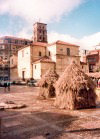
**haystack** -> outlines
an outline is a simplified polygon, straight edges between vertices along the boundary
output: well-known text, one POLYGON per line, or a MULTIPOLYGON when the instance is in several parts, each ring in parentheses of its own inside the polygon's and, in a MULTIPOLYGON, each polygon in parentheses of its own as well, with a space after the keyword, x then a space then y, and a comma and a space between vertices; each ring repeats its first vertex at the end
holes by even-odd
POLYGON ((59 76, 58 75, 55 70, 51 69, 50 68, 47 72, 41 79, 38 83, 39 88, 40 86, 40 91, 39 96, 40 98, 44 98, 45 99, 55 97, 55 84, 58 79, 59 76))
POLYGON ((74 110, 75 109, 79 109, 95 107, 96 105, 96 99, 95 88, 96 86, 92 80, 82 71, 78 65, 74 62, 68 66, 61 77, 59 79, 56 84, 56 96, 55 105, 59 107, 60 108, 70 109, 74 110))

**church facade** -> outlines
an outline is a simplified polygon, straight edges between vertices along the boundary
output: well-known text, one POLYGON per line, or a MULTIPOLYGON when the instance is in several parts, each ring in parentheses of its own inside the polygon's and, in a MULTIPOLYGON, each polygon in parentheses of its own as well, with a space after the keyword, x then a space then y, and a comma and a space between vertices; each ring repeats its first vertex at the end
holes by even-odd
POLYGON ((49 44, 47 41, 47 25, 43 23, 35 23, 34 26, 34 33, 33 42, 31 45, 27 46, 26 46, 22 48, 18 51, 18 75, 20 79, 26 80, 32 78, 36 79, 40 79, 46 72, 48 69, 53 68, 51 69, 56 69, 56 72, 60 75, 62 74, 66 67, 68 65, 73 61, 75 61, 79 66, 80 64, 79 47, 79 46, 65 42, 59 40, 53 43, 49 44))

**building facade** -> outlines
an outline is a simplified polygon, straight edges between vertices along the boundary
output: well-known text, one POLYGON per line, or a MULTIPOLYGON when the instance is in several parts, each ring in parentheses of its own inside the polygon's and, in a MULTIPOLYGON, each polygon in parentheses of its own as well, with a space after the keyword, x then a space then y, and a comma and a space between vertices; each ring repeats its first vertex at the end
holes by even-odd
POLYGON ((80 60, 80 67, 85 73, 89 73, 89 67, 87 62, 81 62, 80 60))
POLYGON ((48 44, 47 35, 47 24, 36 22, 33 27, 34 31, 33 41, 26 39, 11 37, 7 36, 0 38, 0 49, 3 51, 0 51, 0 55, 2 59, 4 59, 8 60, 8 63, 10 63, 11 74, 11 78, 12 80, 16 80, 16 78, 27 80, 32 78, 36 79, 40 79, 46 72, 49 68, 55 69, 58 74, 61 75, 67 66, 73 61, 74 61, 79 65, 80 65, 79 46, 65 42, 59 40, 51 44, 48 44), (17 55, 18 52, 18 57, 17 55))
POLYGON ((91 50, 93 51, 88 51, 90 52, 86 55, 86 59, 89 65, 89 72, 93 72, 100 71, 100 50, 91 50))
POLYGON ((18 74, 20 78, 24 80, 25 79, 35 78, 33 76, 33 69, 32 67, 33 63, 45 56, 46 56, 46 44, 44 43, 36 42, 35 41, 32 45, 24 47, 25 48, 21 48, 18 52, 18 74))
POLYGON ((18 73, 18 57, 16 53, 15 55, 11 56, 10 59, 10 80, 13 81, 19 80, 18 73))
POLYGON ((31 79, 29 78, 39 79, 44 75, 49 68, 55 68, 57 73, 60 75, 62 74, 66 67, 68 65, 73 61, 80 65, 79 47, 80 46, 78 46, 61 41, 57 41, 51 44, 41 43, 38 42, 34 43, 30 46, 23 48, 21 48, 18 52, 18 74, 21 79, 31 79))
POLYGON ((3 81, 10 80, 10 65, 8 61, 7 60, 3 60, 0 56, 0 81, 3 81))
POLYGON ((56 63, 56 70, 59 75, 61 75, 65 69, 67 65, 68 65, 73 61, 74 61, 79 65, 80 65, 80 61, 79 50, 79 46, 65 42, 61 41, 59 41, 59 40, 51 44, 48 44, 47 49, 47 53, 49 54, 47 54, 52 60, 53 61, 56 63))
MULTIPOLYGON (((19 49, 25 46, 27 46, 31 44, 33 42, 31 40, 25 39, 15 37, 7 36, 3 36, 5 37, 1 37, 0 40, 0 59, 1 57, 2 61, 8 61, 6 63, 4 62, 5 64, 5 66, 6 72, 3 67, 2 70, 4 74, 3 76, 5 76, 10 79, 10 75, 12 77, 11 73, 12 73, 16 72, 13 70, 12 72, 12 69, 10 65, 11 64, 10 61, 10 57, 17 54, 19 49), (9 76, 7 76, 7 73, 9 73, 9 76), (7 66, 8 64, 8 68, 7 66)), ((16 74, 15 75, 16 77, 16 74)))
POLYGON ((41 78, 46 72, 47 71, 49 70, 47 69, 53 69, 54 70, 55 69, 55 65, 56 65, 54 61, 52 61, 49 57, 45 56, 43 57, 39 60, 37 60, 37 61, 33 63, 33 68, 32 66, 33 70, 33 78, 36 79, 41 79, 41 78))
POLYGON ((14 55, 12 54, 17 54, 18 50, 19 49, 25 46, 26 45, 30 45, 32 42, 32 40, 24 39, 15 37, 7 36, 3 36, 5 37, 1 37, 0 40, 0 57, 3 59, 10 60, 10 56, 14 55))

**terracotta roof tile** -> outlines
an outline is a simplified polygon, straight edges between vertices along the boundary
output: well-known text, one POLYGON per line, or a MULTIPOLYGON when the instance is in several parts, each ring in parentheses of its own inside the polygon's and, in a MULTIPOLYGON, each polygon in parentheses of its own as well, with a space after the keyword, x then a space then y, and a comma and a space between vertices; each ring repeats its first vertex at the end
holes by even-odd
POLYGON ((47 45, 47 43, 37 42, 33 42, 32 45, 41 46, 42 46, 46 47, 47 45))
POLYGON ((23 40, 32 41, 32 40, 24 38, 22 38, 11 36, 2 36, 4 37, 0 37, 0 39, 11 38, 12 39, 23 40))
POLYGON ((58 40, 59 41, 57 41, 53 43, 47 45, 50 46, 54 44, 60 44, 64 45, 73 46, 80 47, 80 46, 66 42, 58 40))
POLYGON ((49 58, 50 57, 45 56, 41 58, 33 62, 35 63, 32 64, 39 62, 43 62, 52 63, 56 63, 49 58))

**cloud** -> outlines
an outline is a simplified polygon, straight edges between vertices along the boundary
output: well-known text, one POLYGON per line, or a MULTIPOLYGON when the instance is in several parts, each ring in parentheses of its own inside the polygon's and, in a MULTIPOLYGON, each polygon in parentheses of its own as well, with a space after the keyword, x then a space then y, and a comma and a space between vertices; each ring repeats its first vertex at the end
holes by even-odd
MULTIPOLYGON (((53 31, 49 33, 48 34, 48 42, 50 43, 54 42, 58 40, 60 40, 74 44, 79 45, 81 50, 82 49, 90 50, 94 49, 96 45, 100 44, 100 32, 98 32, 94 34, 87 36, 85 36, 80 39, 77 38, 67 34, 61 34, 53 31)), ((31 35, 28 31, 27 33, 27 28, 23 28, 20 32, 18 32, 16 36, 19 37, 31 39, 32 37, 32 33, 31 35)), ((98 46, 97 46, 98 48, 100 47, 98 46)))
POLYGON ((82 45, 83 46, 88 49, 92 49, 90 48, 94 49, 96 45, 100 44, 100 32, 97 32, 97 33, 87 36, 86 36, 81 39, 80 40, 80 41, 82 45))
POLYGON ((13 36, 13 34, 11 33, 6 33, 8 32, 4 33, 0 33, 0 37, 7 36, 13 36))
POLYGON ((32 39, 33 35, 32 32, 33 34, 32 30, 33 29, 29 27, 31 26, 26 26, 24 27, 20 30, 20 31, 16 33, 16 37, 19 37, 28 39, 32 39))
POLYGON ((23 38, 32 39, 32 35, 28 34, 27 31, 23 30, 21 30, 21 31, 17 33, 16 37, 17 37, 23 38))
POLYGON ((48 34, 48 40, 49 42, 53 42, 57 40, 68 41, 68 42, 77 43, 78 39, 76 39, 76 38, 71 36, 67 34, 60 34, 56 32, 52 32, 48 34))
POLYGON ((0 14, 2 15, 6 13, 8 13, 13 16, 19 16, 26 20, 28 22, 33 23, 33 21, 38 21, 40 18, 42 21, 43 22, 48 22, 61 20, 59 19, 65 14, 67 14, 73 10, 83 2, 86 0, 0 0, 0 14))
MULTIPOLYGON (((27 26, 25 24, 21 31, 20 31, 15 35, 18 37, 30 38, 33 36, 29 32, 32 26, 33 22, 41 20, 41 22, 52 22, 59 21, 62 17, 62 16, 67 14, 76 8, 81 4, 87 0, 0 0, 0 15, 8 14, 12 16, 18 16, 25 20, 22 20, 28 23, 27 26)), ((56 32, 52 32, 48 34, 49 42, 52 42, 57 40, 61 40, 80 45, 82 49, 93 49, 93 46, 97 45, 100 41, 100 32, 87 36, 82 37, 84 38, 79 39, 74 37, 67 34, 60 34, 56 32)), ((2 35, 2 34, 0 34, 1 37, 2 35)), ((7 34, 8 36, 8 33, 7 34)))
POLYGON ((67 34, 60 34, 56 32, 51 32, 48 36, 48 40, 49 42, 53 42, 59 40, 65 41, 71 43, 73 43, 80 46, 81 49, 84 49, 89 50, 94 49, 96 45, 100 44, 100 32, 87 36, 82 37, 84 38, 79 39, 74 37, 67 34))

